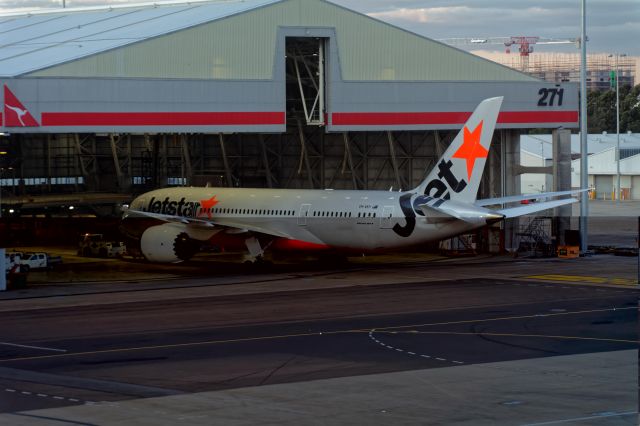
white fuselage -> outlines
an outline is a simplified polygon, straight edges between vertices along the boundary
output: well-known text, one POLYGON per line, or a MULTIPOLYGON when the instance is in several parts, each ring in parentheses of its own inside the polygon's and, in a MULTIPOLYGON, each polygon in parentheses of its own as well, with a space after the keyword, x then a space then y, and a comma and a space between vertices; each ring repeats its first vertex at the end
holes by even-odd
POLYGON ((401 247, 439 240, 483 226, 487 222, 481 219, 474 223, 450 218, 433 220, 419 209, 412 207, 414 200, 420 195, 410 192, 338 190, 309 190, 233 188, 186 188, 182 187, 156 190, 142 195, 132 202, 130 209, 153 213, 178 216, 212 222, 216 226, 250 230, 297 240, 340 248, 371 250, 401 247), (202 206, 207 204, 215 204, 210 208, 202 206))

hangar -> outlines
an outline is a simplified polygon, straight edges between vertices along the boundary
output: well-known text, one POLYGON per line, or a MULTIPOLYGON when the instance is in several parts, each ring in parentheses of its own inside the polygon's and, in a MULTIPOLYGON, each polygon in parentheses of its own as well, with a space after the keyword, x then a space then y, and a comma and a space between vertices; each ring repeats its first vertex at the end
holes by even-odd
POLYGON ((68 9, 0 17, 0 74, 3 102, 0 143, 2 167, 0 179, 4 199, 23 200, 25 195, 102 192, 132 194, 167 185, 202 185, 297 188, 407 189, 420 181, 480 100, 494 96, 505 96, 481 193, 487 197, 520 193, 517 175, 528 171, 519 164, 519 135, 528 128, 552 129, 556 153, 555 190, 570 189, 570 150, 569 129, 578 127, 578 89, 576 83, 549 83, 322 0, 245 0, 241 1, 194 1, 99 8, 68 9))

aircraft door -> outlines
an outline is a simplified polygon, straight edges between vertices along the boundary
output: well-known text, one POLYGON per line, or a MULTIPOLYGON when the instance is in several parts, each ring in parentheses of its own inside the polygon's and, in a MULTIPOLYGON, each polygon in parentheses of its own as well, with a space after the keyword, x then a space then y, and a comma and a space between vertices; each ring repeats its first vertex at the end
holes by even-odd
POLYGON ((383 229, 387 229, 392 228, 392 220, 394 208, 394 206, 384 206, 383 209, 382 214, 380 218, 380 228, 383 229))
POLYGON ((307 224, 307 219, 310 210, 311 204, 302 204, 299 211, 298 221, 298 225, 302 226, 306 226, 307 224))

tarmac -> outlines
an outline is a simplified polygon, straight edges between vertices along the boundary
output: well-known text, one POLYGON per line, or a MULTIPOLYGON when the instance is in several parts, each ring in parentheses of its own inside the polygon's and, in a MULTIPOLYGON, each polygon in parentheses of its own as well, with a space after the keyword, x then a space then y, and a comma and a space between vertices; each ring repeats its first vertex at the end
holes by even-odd
POLYGON ((85 424, 90 425, 134 424, 139 425, 281 425, 468 425, 514 425, 531 426, 554 425, 638 425, 637 394, 628 390, 637 388, 637 351, 629 350, 453 367, 311 381, 95 404, 0 415, 0 420, 16 426, 85 424))
MULTIPOLYGON (((609 200, 590 200, 588 207, 589 216, 587 224, 588 230, 588 245, 620 247, 637 247, 637 240, 639 233, 640 201, 630 201, 622 200, 618 202, 609 200)), ((576 203, 572 205, 572 219, 571 223, 573 229, 579 229, 580 204, 576 203)))

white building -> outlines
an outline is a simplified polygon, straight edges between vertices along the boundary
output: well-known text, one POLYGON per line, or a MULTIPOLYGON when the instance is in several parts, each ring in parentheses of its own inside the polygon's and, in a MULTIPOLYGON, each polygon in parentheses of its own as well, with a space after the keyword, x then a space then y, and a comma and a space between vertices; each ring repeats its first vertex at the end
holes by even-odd
MULTIPOLYGON (((616 190, 617 182, 616 147, 617 140, 616 134, 588 134, 588 149, 589 187, 593 189, 593 196, 599 199, 611 199, 616 190)), ((640 133, 626 133, 620 135, 620 186, 622 190, 622 199, 640 200, 640 133)), ((520 140, 521 152, 520 150, 521 165, 531 167, 550 166, 552 157, 552 139, 550 134, 544 135, 522 135, 520 140)), ((537 193, 552 190, 550 175, 526 173, 521 175, 520 180, 522 193, 537 193)), ((574 134, 571 139, 572 164, 571 168, 572 188, 580 188, 580 141, 579 134, 574 134)))

